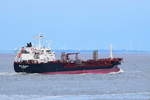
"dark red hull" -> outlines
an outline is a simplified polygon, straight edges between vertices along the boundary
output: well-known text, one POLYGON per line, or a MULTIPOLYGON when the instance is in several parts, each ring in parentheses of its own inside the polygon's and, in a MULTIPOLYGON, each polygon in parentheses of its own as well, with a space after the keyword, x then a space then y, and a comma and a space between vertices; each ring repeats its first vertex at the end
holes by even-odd
POLYGON ((82 61, 82 63, 78 64, 74 63, 62 62, 56 61, 58 62, 39 63, 41 64, 29 62, 15 62, 14 64, 14 68, 16 72, 20 72, 33 73, 37 73, 54 74, 75 74, 90 73, 94 73, 105 74, 113 72, 119 72, 120 70, 119 66, 118 68, 117 66, 121 64, 121 59, 117 58, 119 59, 101 59, 97 61, 82 61))
POLYGON ((73 71, 69 71, 57 72, 46 72, 41 74, 53 74, 51 75, 58 74, 85 74, 83 73, 87 74, 85 73, 96 74, 104 74, 113 73, 114 72, 115 73, 120 72, 120 68, 116 66, 110 69, 100 69, 86 70, 73 71))

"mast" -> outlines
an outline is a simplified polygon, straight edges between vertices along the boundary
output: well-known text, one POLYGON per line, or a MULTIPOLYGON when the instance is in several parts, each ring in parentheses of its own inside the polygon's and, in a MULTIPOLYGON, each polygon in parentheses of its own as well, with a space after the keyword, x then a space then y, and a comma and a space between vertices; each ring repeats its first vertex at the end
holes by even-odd
POLYGON ((40 34, 42 33, 39 33, 38 36, 34 36, 36 37, 34 38, 38 40, 38 48, 41 48, 41 39, 45 37, 40 34))
POLYGON ((93 53, 93 60, 97 61, 98 59, 98 50, 94 50, 93 53))
POLYGON ((39 46, 37 47, 41 48, 41 41, 40 34, 39 32, 39 38, 38 40, 39 46))
POLYGON ((110 44, 110 56, 111 60, 113 57, 112 48, 112 44, 110 44))

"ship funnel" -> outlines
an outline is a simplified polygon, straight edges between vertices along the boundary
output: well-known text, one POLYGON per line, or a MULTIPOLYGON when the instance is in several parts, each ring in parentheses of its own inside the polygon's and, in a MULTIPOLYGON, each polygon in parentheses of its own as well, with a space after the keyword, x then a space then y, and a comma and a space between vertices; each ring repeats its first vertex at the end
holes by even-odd
POLYGON ((112 49, 112 45, 110 45, 110 57, 112 60, 113 56, 112 49))
POLYGON ((98 50, 94 50, 93 53, 93 60, 96 60, 94 61, 98 60, 98 50))

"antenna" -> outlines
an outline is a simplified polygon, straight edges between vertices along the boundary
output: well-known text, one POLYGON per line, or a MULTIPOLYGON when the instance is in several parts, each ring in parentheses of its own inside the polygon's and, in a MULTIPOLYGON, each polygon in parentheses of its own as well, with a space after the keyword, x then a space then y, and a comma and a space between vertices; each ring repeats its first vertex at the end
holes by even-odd
POLYGON ((110 44, 110 58, 112 59, 113 58, 112 49, 112 44, 110 44))
POLYGON ((40 34, 44 34, 40 32, 37 37, 36 35, 34 38, 38 40, 38 48, 41 48, 41 39, 45 37, 40 34))

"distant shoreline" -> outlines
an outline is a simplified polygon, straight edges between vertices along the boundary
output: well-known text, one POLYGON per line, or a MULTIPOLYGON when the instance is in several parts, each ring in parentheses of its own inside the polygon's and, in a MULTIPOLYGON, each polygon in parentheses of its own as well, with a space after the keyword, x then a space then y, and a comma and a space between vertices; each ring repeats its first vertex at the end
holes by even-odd
MULTIPOLYGON (((116 54, 120 53, 118 54, 123 53, 134 54, 139 53, 137 54, 141 53, 143 54, 144 53, 150 53, 150 51, 138 50, 113 50, 113 53, 118 53, 116 54)), ((57 49, 52 50, 54 49, 51 50, 57 53, 66 52, 73 52, 86 53, 90 53, 95 49, 91 50, 82 50, 68 49, 64 49, 66 50, 60 49, 55 50, 57 49)), ((19 51, 16 50, 0 50, 0 54, 15 54, 19 51)), ((103 54, 108 53, 109 53, 109 50, 99 50, 100 53, 105 53, 103 54)))

